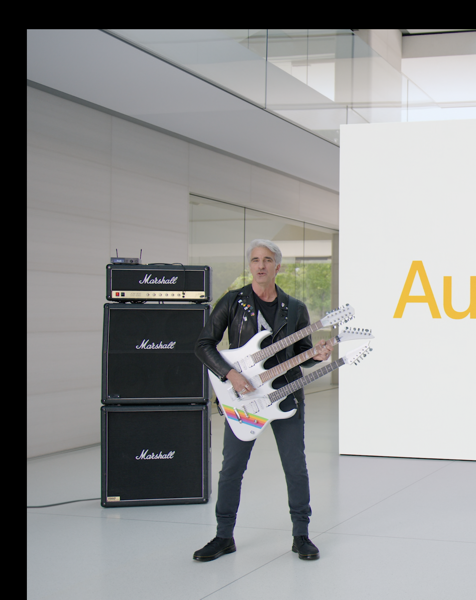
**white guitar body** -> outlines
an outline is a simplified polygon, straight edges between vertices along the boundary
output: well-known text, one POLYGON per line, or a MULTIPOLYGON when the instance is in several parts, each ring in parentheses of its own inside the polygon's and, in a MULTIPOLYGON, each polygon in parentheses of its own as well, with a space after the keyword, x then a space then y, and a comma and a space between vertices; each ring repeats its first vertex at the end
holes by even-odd
MULTIPOLYGON (((261 352, 261 344, 271 333, 267 331, 259 332, 241 348, 220 351, 221 356, 235 369, 242 372, 256 390, 243 396, 236 393, 230 381, 222 381, 210 371, 209 376, 220 406, 234 434, 242 441, 252 441, 275 419, 288 419, 296 413, 296 409, 284 412, 279 407, 281 401, 291 393, 344 364, 348 364, 363 353, 363 347, 349 354, 346 358, 326 366, 295 382, 276 390, 272 386, 273 380, 291 368, 313 357, 319 351, 317 346, 267 371, 263 366, 267 359, 280 349, 267 347, 261 352), (258 359, 265 354, 263 361, 258 359)), ((352 330, 347 330, 329 341, 332 345, 349 340, 374 338, 369 330, 352 330)), ((280 342, 286 347, 294 336, 301 336, 301 331, 280 342)))
POLYGON ((292 417, 296 412, 296 408, 284 413, 279 407, 281 401, 272 403, 269 398, 268 394, 274 391, 269 381, 264 384, 257 390, 248 394, 244 397, 238 397, 229 381, 222 382, 210 371, 210 378, 221 408, 234 434, 242 441, 253 441, 274 419, 286 419, 292 417))
MULTIPOLYGON (((245 372, 246 377, 254 387, 260 389, 246 395, 246 399, 237 395, 230 381, 222 381, 211 372, 209 374, 212 385, 222 409, 235 435, 244 441, 248 441, 256 438, 256 430, 262 430, 275 419, 290 418, 297 411, 284 412, 279 409, 279 403, 270 405, 267 395, 273 391, 272 381, 261 384, 258 377, 265 370, 263 365, 267 358, 248 367, 245 372), (244 404, 248 405, 250 401, 254 401, 260 408, 260 417, 254 414, 247 417, 243 409, 244 404), (245 421, 249 426, 249 432, 245 440, 243 436, 244 432, 240 432, 241 426, 245 421), (265 409, 270 412, 264 413, 265 409)), ((261 342, 272 334, 268 331, 263 331, 256 334, 241 348, 219 351, 223 358, 233 367, 250 356, 261 350, 261 342)))
POLYGON ((262 373, 264 369, 263 365, 269 357, 267 357, 255 363, 250 357, 261 350, 261 343, 267 338, 273 334, 268 331, 261 331, 253 336, 244 346, 234 349, 229 349, 220 351, 221 356, 229 363, 231 368, 241 371, 252 384, 252 378, 262 373), (246 362, 246 369, 242 366, 246 362))
POLYGON ((286 419, 292 417, 296 412, 296 408, 286 412, 281 411, 279 407, 280 402, 291 393, 303 387, 309 383, 346 364, 357 364, 371 349, 367 343, 334 362, 314 371, 307 375, 279 389, 267 394, 263 393, 264 386, 242 397, 236 395, 230 383, 222 382, 210 372, 210 375, 219 403, 230 426, 236 437, 243 441, 251 441, 257 438, 266 428, 272 422, 277 419, 286 419))

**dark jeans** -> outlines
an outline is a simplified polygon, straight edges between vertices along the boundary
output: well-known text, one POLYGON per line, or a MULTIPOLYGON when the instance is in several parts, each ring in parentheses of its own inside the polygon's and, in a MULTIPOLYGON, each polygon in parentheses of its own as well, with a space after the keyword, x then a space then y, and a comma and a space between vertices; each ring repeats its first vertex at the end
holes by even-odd
MULTIPOLYGON (((292 535, 308 535, 308 526, 311 514, 309 483, 304 447, 304 403, 301 401, 299 410, 292 418, 272 421, 271 426, 274 433, 286 480, 288 492, 288 501, 293 528, 292 535)), ((216 506, 217 528, 217 537, 232 538, 239 505, 242 481, 255 441, 245 442, 238 439, 233 433, 227 422, 225 422, 223 461, 218 484, 218 497, 216 506)), ((289 397, 281 402, 280 408, 285 411, 295 408, 294 399, 289 397)))

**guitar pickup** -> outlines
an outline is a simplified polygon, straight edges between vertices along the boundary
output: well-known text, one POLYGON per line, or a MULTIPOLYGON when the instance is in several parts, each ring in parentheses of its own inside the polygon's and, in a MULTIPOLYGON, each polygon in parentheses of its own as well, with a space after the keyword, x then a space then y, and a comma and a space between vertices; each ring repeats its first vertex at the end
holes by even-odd
POLYGON ((250 409, 255 413, 259 412, 259 407, 256 401, 253 401, 250 405, 250 409))
POLYGON ((241 366, 239 362, 235 362, 234 364, 233 362, 233 368, 239 373, 243 372, 242 371, 241 366))
POLYGON ((243 359, 234 363, 233 367, 240 373, 252 367, 256 364, 253 360, 251 356, 248 356, 243 359))
POLYGON ((263 383, 259 375, 253 377, 249 380, 251 385, 256 389, 260 387, 262 384, 263 383))

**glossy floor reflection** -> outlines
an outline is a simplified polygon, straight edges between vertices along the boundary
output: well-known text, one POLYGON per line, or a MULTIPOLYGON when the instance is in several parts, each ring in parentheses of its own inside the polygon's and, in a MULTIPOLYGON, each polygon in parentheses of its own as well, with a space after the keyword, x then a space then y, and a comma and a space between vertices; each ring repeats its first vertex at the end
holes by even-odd
POLYGON ((28 600, 140 600, 241 600, 248 597, 267 599, 321 598, 325 600, 408 600, 472 600, 476 593, 476 462, 338 456, 337 389, 308 394, 306 416, 308 465, 311 477, 313 513, 310 536, 321 551, 320 561, 301 561, 291 550, 291 535, 284 480, 271 429, 265 432, 257 441, 243 485, 242 502, 235 536, 237 552, 208 563, 193 562, 192 553, 215 536, 214 502, 221 459, 222 417, 212 415, 212 497, 207 505, 190 505, 102 508, 98 499, 100 495, 100 450, 98 446, 28 460, 28 506, 35 506, 90 498, 83 502, 28 509, 28 600))

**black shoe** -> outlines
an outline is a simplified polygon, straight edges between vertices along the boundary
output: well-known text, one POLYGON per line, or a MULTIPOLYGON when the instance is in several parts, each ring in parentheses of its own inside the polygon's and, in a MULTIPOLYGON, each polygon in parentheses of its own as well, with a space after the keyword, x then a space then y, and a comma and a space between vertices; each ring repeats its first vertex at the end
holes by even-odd
POLYGON ((318 549, 307 536, 294 536, 293 541, 292 551, 298 554, 299 558, 305 560, 316 560, 320 557, 318 549))
POLYGON ((199 561, 209 561, 214 560, 225 554, 231 553, 236 551, 235 543, 233 538, 224 538, 216 537, 201 549, 195 552, 192 558, 199 561))

